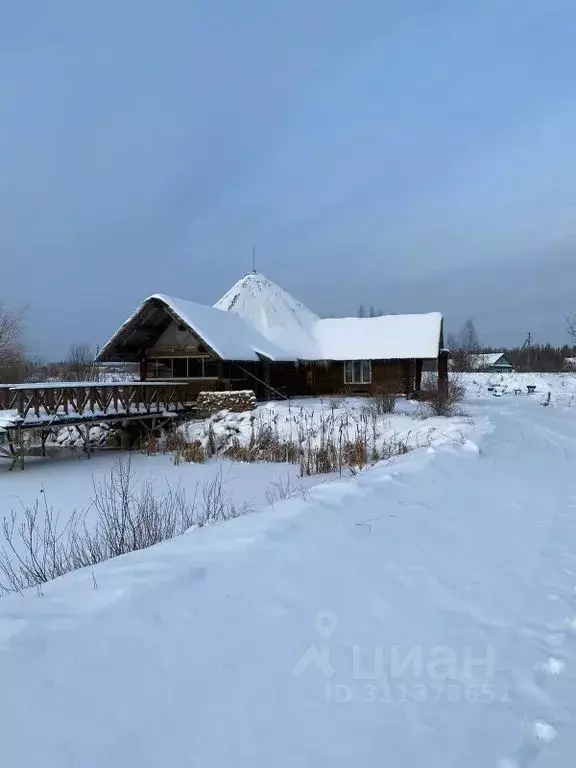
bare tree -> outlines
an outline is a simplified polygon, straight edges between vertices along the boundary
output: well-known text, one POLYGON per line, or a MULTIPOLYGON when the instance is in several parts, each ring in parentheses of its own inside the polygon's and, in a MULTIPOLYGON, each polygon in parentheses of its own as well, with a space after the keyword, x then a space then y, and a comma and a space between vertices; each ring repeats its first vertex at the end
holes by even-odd
POLYGON ((83 343, 81 344, 71 344, 66 367, 67 369, 66 375, 72 380, 77 381, 97 380, 97 367, 94 361, 94 356, 88 344, 83 343))
POLYGON ((568 332, 576 344, 576 315, 572 314, 568 314, 566 319, 567 321, 568 332))
POLYGON ((470 318, 465 321, 460 333, 460 342, 459 346, 463 349, 469 351, 477 351, 480 346, 478 335, 473 320, 470 318))
POLYGON ((474 353, 467 349, 457 346, 451 349, 450 357, 451 367, 454 372, 468 372, 477 369, 478 365, 478 360, 474 353))
POLYGON ((20 378, 20 369, 23 365, 24 359, 24 352, 22 343, 23 325, 22 327, 23 314, 23 310, 17 311, 8 309, 4 304, 0 303, 0 381, 11 381, 16 378, 20 378))
POLYGON ((451 332, 447 336, 446 341, 446 345, 449 350, 453 352, 460 347, 455 333, 451 332))

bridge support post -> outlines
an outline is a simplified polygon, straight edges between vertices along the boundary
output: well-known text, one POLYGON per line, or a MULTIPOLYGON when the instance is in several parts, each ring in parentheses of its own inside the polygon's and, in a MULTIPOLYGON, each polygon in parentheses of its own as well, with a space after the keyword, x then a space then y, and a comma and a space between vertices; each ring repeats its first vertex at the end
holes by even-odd
POLYGON ((46 457, 46 441, 48 437, 49 433, 49 430, 41 430, 41 453, 42 457, 46 457))
POLYGON ((18 427, 18 442, 19 448, 20 468, 23 472, 24 468, 24 432, 20 424, 18 427))
POLYGON ((85 449, 87 457, 87 460, 91 458, 90 435, 90 424, 86 424, 85 429, 85 449))

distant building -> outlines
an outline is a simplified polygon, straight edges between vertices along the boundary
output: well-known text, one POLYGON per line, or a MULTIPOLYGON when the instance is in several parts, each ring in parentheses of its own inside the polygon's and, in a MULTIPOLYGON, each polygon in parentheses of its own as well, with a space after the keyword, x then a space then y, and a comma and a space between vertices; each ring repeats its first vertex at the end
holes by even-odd
POLYGON ((470 360, 472 369, 477 371, 496 372, 513 372, 513 366, 505 353, 501 352, 474 354, 470 356, 470 360))

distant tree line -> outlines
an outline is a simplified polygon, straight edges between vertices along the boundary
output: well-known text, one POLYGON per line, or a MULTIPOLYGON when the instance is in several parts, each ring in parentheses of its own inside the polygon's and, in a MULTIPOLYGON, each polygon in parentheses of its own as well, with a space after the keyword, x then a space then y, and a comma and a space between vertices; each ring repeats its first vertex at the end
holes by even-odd
POLYGON ((357 316, 361 318, 368 317, 372 318, 382 316, 386 313, 381 309, 376 310, 374 306, 370 305, 368 311, 366 311, 364 304, 360 304, 357 314, 357 316))
POLYGON ((568 345, 555 346, 550 344, 532 344, 529 348, 525 346, 506 347, 497 349, 493 348, 487 348, 482 351, 491 352, 503 352, 507 357, 515 370, 521 371, 544 372, 559 372, 576 369, 571 363, 567 362, 567 358, 576 358, 576 352, 574 346, 568 345))
POLYGON ((467 319, 458 333, 449 333, 446 338, 446 345, 450 352, 451 366, 453 370, 463 372, 467 371, 478 370, 479 366, 478 355, 499 352, 505 354, 515 370, 522 371, 547 372, 560 372, 568 370, 576 370, 576 366, 569 362, 571 358, 576 358, 576 321, 568 320, 568 331, 573 340, 573 344, 553 345, 549 343, 545 344, 535 344, 527 338, 523 343, 515 346, 497 347, 482 345, 472 319, 467 319))

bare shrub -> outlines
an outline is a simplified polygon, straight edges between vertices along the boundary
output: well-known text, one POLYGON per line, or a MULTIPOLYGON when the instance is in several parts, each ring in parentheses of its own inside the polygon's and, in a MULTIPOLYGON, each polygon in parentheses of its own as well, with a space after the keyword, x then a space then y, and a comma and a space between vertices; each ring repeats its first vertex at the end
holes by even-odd
POLYGON ((477 356, 468 349, 458 347, 450 351, 450 357, 452 370, 456 372, 473 372, 477 367, 477 356))
POLYGON ((107 477, 93 485, 92 509, 96 511, 96 522, 89 526, 87 522, 87 510, 74 512, 65 524, 61 523, 58 515, 46 501, 23 508, 23 518, 18 525, 15 510, 2 524, 3 541, 0 545, 0 593, 18 591, 41 584, 75 569, 95 564, 119 555, 146 548, 184 533, 188 529, 234 518, 251 511, 248 503, 236 507, 220 470, 214 477, 197 486, 193 497, 189 502, 182 487, 168 484, 158 494, 151 480, 140 482, 132 470, 131 463, 119 460, 107 477))
POLYGON ((236 461, 250 462, 265 461, 275 463, 297 463, 299 455, 299 449, 297 444, 292 440, 280 436, 277 413, 270 421, 265 421, 261 414, 251 419, 250 425, 251 429, 248 443, 243 443, 238 436, 234 435, 228 445, 221 451, 221 455, 236 461))
POLYGON ((384 442, 382 446, 381 455, 381 459, 388 459, 397 456, 405 455, 407 453, 411 450, 408 440, 409 433, 405 438, 401 438, 394 434, 392 438, 384 442))
POLYGON ((178 464, 182 462, 195 463, 204 463, 207 457, 205 450, 199 441, 193 441, 191 442, 186 442, 180 451, 175 452, 174 457, 174 463, 178 464))
POLYGON ((129 552, 146 548, 182 533, 195 522, 195 500, 189 504, 182 486, 165 485, 161 494, 157 494, 151 480, 146 480, 137 485, 130 459, 126 462, 118 461, 107 476, 100 482, 94 481, 92 504, 97 513, 97 522, 92 532, 85 525, 80 535, 74 538, 74 553, 77 567, 94 563, 129 552))
POLYGON ((390 392, 383 388, 378 388, 373 394, 366 398, 366 402, 363 407, 363 410, 370 415, 380 416, 393 413, 395 410, 398 397, 396 393, 390 392))
POLYGON ((360 468, 364 467, 368 462, 368 454, 366 448, 366 444, 359 436, 353 441, 346 441, 342 447, 342 452, 340 458, 340 467, 345 466, 360 468))
POLYGON ((242 443, 236 436, 222 454, 226 457, 231 460, 245 463, 252 462, 257 460, 253 447, 250 444, 242 443))
POLYGON ((294 486, 289 476, 281 477, 276 480, 271 482, 266 490, 265 495, 267 503, 271 506, 281 501, 292 498, 305 498, 307 492, 305 488, 300 485, 294 486))
POLYGON ((17 513, 13 510, 9 518, 4 518, 2 532, 4 541, 0 547, 0 592, 19 591, 58 577, 69 570, 70 555, 69 538, 75 523, 75 515, 64 525, 60 524, 58 516, 47 503, 45 497, 42 505, 37 500, 32 507, 23 508, 24 519, 17 525, 17 513))
POLYGON ((200 498, 194 521, 198 527, 235 518, 250 512, 251 508, 248 502, 239 507, 234 504, 231 497, 231 492, 226 489, 221 467, 214 478, 204 482, 200 487, 200 498))
POLYGON ((207 449, 203 447, 199 440, 190 441, 181 432, 171 432, 167 434, 164 444, 165 451, 172 453, 173 461, 176 466, 182 463, 204 463, 208 457, 207 449))
POLYGON ((450 417, 458 415, 462 415, 461 405, 464 398, 465 391, 460 378, 452 373, 448 378, 444 392, 439 388, 437 377, 433 374, 429 374, 423 378, 421 391, 422 397, 428 404, 434 415, 450 417))

